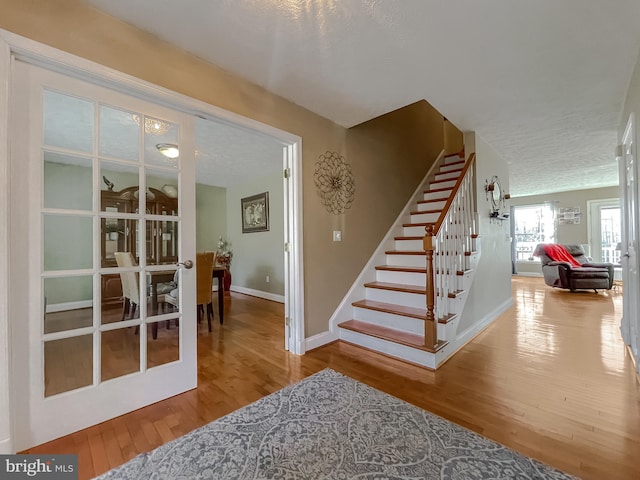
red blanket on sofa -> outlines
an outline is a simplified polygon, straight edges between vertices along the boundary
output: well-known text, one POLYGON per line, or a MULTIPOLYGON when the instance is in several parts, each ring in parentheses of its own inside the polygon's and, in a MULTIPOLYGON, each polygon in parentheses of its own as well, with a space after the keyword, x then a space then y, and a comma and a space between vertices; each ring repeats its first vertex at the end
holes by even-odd
POLYGON ((544 249, 547 255, 554 261, 566 262, 575 267, 580 267, 581 265, 568 251, 563 245, 553 244, 544 245, 544 249))

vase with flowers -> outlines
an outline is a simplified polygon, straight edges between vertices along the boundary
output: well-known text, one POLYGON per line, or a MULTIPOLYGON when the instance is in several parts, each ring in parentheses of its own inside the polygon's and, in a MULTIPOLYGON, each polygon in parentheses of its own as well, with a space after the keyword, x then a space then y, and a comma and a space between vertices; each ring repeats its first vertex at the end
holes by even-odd
POLYGON ((230 247, 230 242, 223 239, 221 235, 217 244, 216 259, 216 264, 220 266, 225 268, 225 272, 223 282, 224 291, 229 291, 231 283, 231 276, 230 267, 232 260, 233 256, 233 252, 230 247))

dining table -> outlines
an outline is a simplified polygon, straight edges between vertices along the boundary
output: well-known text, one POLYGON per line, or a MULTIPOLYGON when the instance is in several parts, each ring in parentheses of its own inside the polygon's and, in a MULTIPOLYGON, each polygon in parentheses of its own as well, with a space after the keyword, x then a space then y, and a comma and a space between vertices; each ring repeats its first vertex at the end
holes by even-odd
MULTIPOLYGON (((159 284, 171 282, 175 274, 175 270, 161 270, 159 271, 151 271, 147 272, 149 282, 151 301, 151 311, 152 315, 157 315, 158 311, 158 298, 157 289, 159 284)), ((218 305, 219 321, 221 325, 224 320, 224 290, 223 281, 226 268, 222 267, 214 266, 212 272, 212 276, 217 279, 217 289, 218 305)), ((152 338, 156 338, 155 334, 152 338)))

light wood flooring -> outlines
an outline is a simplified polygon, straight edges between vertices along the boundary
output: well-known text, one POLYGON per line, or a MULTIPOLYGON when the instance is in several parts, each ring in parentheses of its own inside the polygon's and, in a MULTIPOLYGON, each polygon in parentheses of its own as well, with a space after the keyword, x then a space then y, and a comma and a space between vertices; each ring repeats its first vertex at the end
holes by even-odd
POLYGON ((212 334, 207 332, 205 321, 198 333, 199 388, 32 449, 27 453, 78 453, 81 479, 93 477, 134 457, 320 370, 328 367, 439 415, 530 456, 585 479, 640 479, 640 386, 618 332, 623 299, 621 291, 572 293, 548 288, 540 278, 513 277, 514 305, 435 373, 337 341, 298 357, 283 351, 283 305, 235 293, 225 299, 225 321, 222 327, 215 320, 212 334))

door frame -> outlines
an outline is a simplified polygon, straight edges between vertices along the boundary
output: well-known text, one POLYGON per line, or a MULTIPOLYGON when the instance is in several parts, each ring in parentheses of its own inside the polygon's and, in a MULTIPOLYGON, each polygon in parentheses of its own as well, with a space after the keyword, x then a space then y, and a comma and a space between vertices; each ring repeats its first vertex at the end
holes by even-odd
POLYGON ((8 264, 11 258, 7 233, 9 225, 9 149, 10 125, 9 116, 11 64, 13 55, 34 64, 167 107, 189 114, 225 122, 250 131, 259 132, 273 138, 283 145, 284 168, 289 169, 289 178, 285 185, 285 239, 286 271, 285 310, 286 314, 285 343, 291 353, 305 354, 302 231, 302 158, 301 137, 249 118, 159 86, 13 33, 0 29, 0 206, 0 255, 8 261, 0 262, 0 454, 14 452, 12 429, 14 399, 11 398, 12 375, 11 354, 11 333, 9 317, 9 299, 7 294, 10 283, 8 264))
MULTIPOLYGON (((621 192, 621 203, 623 227, 623 245, 626 250, 629 243, 628 209, 631 201, 635 203, 635 215, 632 220, 635 231, 636 239, 640 231, 640 219, 637 212, 640 200, 638 196, 638 177, 639 173, 636 137, 636 124, 635 114, 631 111, 621 141, 620 150, 617 154, 618 158, 621 192), (632 162, 635 181, 634 185, 635 191, 629 193, 626 187, 626 162, 628 156, 632 157, 632 162), (631 146, 630 151, 627 151, 626 146, 630 140, 631 146)), ((621 321, 620 331, 624 342, 635 361, 636 373, 640 374, 640 355, 639 346, 640 338, 638 334, 640 327, 638 318, 634 318, 640 310, 640 300, 634 295, 623 295, 623 315, 621 321), (631 325, 635 321, 635 330, 631 325)), ((632 246, 635 251, 630 256, 628 252, 622 254, 623 282, 625 291, 632 291, 631 286, 640 284, 640 272, 638 254, 640 247, 636 241, 632 246), (633 266, 636 273, 633 277, 629 267, 630 262, 635 262, 633 266)))

